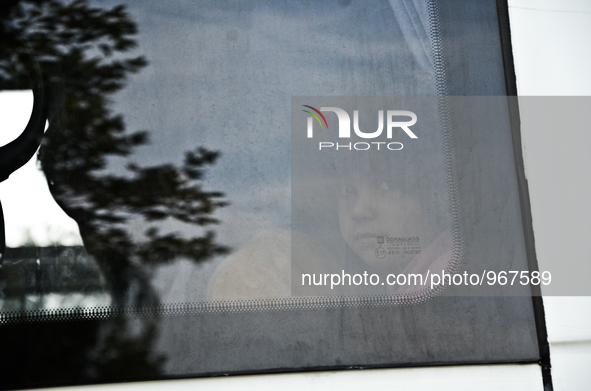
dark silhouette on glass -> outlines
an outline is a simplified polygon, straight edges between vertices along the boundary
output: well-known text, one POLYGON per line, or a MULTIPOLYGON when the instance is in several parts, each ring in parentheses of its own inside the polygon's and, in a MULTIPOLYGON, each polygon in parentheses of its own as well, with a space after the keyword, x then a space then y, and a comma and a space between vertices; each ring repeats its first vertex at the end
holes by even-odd
MULTIPOLYGON (((0 182, 4 181, 15 171, 24 165, 32 158, 39 147, 43 137, 45 122, 47 114, 47 105, 43 96, 44 92, 42 80, 39 71, 35 72, 36 79, 32 84, 34 99, 34 103, 32 113, 29 122, 21 134, 16 139, 0 148, 0 182)), ((0 267, 3 262, 6 243, 5 242, 5 230, 2 206, 0 202, 0 267)))
POLYGON ((86 250, 96 258, 106 276, 116 305, 155 304, 155 298, 148 294, 150 271, 156 266, 168 263, 181 256, 197 263, 217 254, 227 253, 227 249, 215 242, 214 232, 208 229, 202 236, 187 238, 175 233, 160 233, 157 222, 170 219, 200 227, 207 227, 218 222, 211 216, 216 209, 226 205, 221 192, 203 190, 200 184, 207 166, 215 163, 220 154, 202 147, 186 152, 183 166, 164 164, 146 167, 128 163, 126 176, 104 171, 109 157, 126 157, 131 155, 135 148, 148 143, 148 131, 127 132, 122 115, 113 113, 109 107, 111 95, 123 88, 129 74, 137 73, 148 64, 144 56, 126 57, 122 55, 135 47, 136 26, 122 5, 106 10, 89 6, 86 1, 76 1, 66 5, 59 1, 30 1, 19 2, 3 12, 4 57, 0 59, 0 81, 5 88, 21 88, 28 85, 29 75, 36 62, 40 68, 48 110, 49 125, 39 153, 39 159, 53 197, 66 213, 78 222, 86 250), (144 218, 144 240, 134 237, 125 223, 136 217, 144 218), (134 297, 127 297, 133 284, 139 293, 134 297))
MULTIPOLYGON (((29 160, 37 148, 46 118, 49 122, 38 156, 52 195, 61 208, 78 223, 85 248, 98 264, 114 307, 156 305, 160 300, 151 283, 151 277, 156 268, 182 258, 198 263, 217 255, 227 253, 229 249, 217 243, 211 225, 218 223, 212 214, 227 203, 222 192, 204 190, 200 182, 208 166, 214 165, 220 153, 201 147, 186 152, 182 166, 167 163, 149 166, 128 163, 124 175, 106 171, 109 157, 130 157, 137 147, 148 144, 148 131, 128 132, 122 115, 113 112, 110 107, 112 95, 123 88, 129 75, 141 71, 149 62, 142 56, 131 56, 127 53, 136 46, 137 26, 122 5, 107 9, 90 6, 86 0, 69 1, 39 0, 8 1, 0 6, 0 89, 34 89, 33 125, 28 126, 22 137, 0 149, 0 181, 29 160), (192 237, 160 231, 159 222, 170 220, 198 227, 200 234, 192 237), (129 227, 132 219, 141 220, 142 236, 129 227), (40 81, 33 86, 29 80, 37 68, 40 81)), ((20 387, 47 384, 154 378, 162 372, 165 357, 151 352, 158 329, 158 314, 132 319, 123 316, 97 321, 82 320, 39 327, 34 324, 4 325, 0 337, 3 353, 0 363, 3 385, 20 387), (50 353, 37 355, 35 349, 50 353)), ((0 280, 18 272, 5 270, 0 276, 0 280)), ((0 281, 0 295, 7 283, 0 281)))

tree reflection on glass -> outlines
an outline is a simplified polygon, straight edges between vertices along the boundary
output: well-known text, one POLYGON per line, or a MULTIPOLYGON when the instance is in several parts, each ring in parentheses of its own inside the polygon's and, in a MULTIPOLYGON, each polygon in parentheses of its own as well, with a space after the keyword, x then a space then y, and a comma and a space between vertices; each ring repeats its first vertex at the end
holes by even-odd
POLYGON ((214 241, 214 231, 205 229, 202 236, 187 238, 175 233, 161 233, 157 223, 169 219, 204 228, 218 222, 211 216, 216 209, 225 205, 222 192, 204 191, 199 183, 208 165, 214 164, 219 154, 202 147, 186 152, 183 166, 168 164, 144 167, 129 162, 125 176, 104 171, 109 157, 131 155, 135 148, 148 143, 148 131, 127 132, 122 115, 113 113, 110 108, 110 97, 124 87, 128 75, 138 72, 148 64, 143 56, 130 57, 123 54, 137 46, 135 38, 138 29, 122 5, 106 10, 89 6, 86 1, 63 2, 30 0, 20 2, 4 10, 3 41, 8 48, 0 62, 0 73, 4 87, 21 88, 28 83, 30 70, 38 64, 41 70, 49 104, 49 128, 39 154, 39 159, 54 198, 67 214, 78 222, 86 250, 96 258, 107 278, 115 304, 154 304, 156 299, 150 292, 149 276, 154 267, 182 257, 198 262, 228 250, 214 241), (143 218, 144 237, 133 236, 126 223, 139 217, 143 218), (129 297, 132 285, 135 296, 129 297))
MULTIPOLYGON (((183 257, 197 263, 229 250, 217 243, 210 225, 218 223, 212 216, 216 209, 226 205, 222 192, 204 190, 200 183, 208 166, 215 163, 220 154, 201 147, 185 152, 183 165, 163 164, 148 167, 127 163, 125 174, 115 174, 106 170, 109 157, 129 157, 137 147, 148 144, 148 131, 128 132, 122 115, 113 112, 110 107, 113 94, 124 88, 128 76, 148 66, 144 56, 131 56, 127 53, 136 47, 137 27, 123 6, 106 9, 90 6, 86 0, 67 1, 45 0, 8 1, 0 7, 0 87, 11 89, 29 88, 31 69, 40 69, 48 106, 49 126, 39 153, 39 160, 53 196, 62 209, 78 223, 85 248, 95 259, 105 277, 114 306, 158 305, 158 297, 149 280, 157 267, 183 257), (201 233, 193 237, 160 231, 159 226, 166 219, 193 226, 201 233), (143 226, 141 236, 129 228, 132 221, 143 226)), ((149 354, 157 326, 157 318, 146 318, 140 328, 121 318, 84 328, 86 332, 68 336, 68 343, 81 346, 71 358, 73 365, 78 359, 91 361, 74 376, 99 379, 125 373, 125 367, 134 366, 134 372, 152 377, 159 372, 163 359, 149 354)), ((39 378, 68 380, 68 374, 48 371, 36 374, 39 378)), ((27 350, 15 345, 19 352, 10 360, 30 360, 27 350)), ((49 338, 44 344, 62 344, 59 338, 49 338)), ((51 351, 51 346, 44 346, 44 350, 51 351)))

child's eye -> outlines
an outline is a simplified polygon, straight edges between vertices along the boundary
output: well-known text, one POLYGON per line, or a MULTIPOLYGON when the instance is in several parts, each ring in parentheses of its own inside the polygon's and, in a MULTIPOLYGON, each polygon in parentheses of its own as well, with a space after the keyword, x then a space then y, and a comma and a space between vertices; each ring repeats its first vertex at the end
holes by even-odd
POLYGON ((356 194, 356 190, 355 186, 351 185, 344 185, 342 186, 341 187, 341 195, 343 196, 347 196, 356 194))
POLYGON ((385 181, 381 183, 379 187, 380 190, 391 190, 393 189, 393 185, 389 182, 385 181))

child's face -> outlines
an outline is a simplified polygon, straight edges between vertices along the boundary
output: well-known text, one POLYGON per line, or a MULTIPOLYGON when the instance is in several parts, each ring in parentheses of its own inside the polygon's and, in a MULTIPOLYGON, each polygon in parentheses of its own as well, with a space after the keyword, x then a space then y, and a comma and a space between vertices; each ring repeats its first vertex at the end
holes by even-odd
POLYGON ((394 267, 399 268, 404 266, 413 258, 392 252, 384 251, 393 248, 388 246, 388 238, 413 237, 419 237, 424 226, 420 205, 417 200, 403 194, 395 183, 359 173, 347 177, 340 182, 340 193, 338 203, 338 213, 340 229, 344 239, 350 248, 367 264, 371 266, 394 267))

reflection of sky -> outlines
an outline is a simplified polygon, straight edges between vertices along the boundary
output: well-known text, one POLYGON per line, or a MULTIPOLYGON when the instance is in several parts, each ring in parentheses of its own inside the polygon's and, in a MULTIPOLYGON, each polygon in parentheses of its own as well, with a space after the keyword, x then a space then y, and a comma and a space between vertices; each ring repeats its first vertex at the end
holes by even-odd
POLYGON ((139 27, 139 52, 148 58, 150 65, 138 75, 132 76, 130 85, 118 95, 116 111, 123 113, 129 130, 145 129, 151 132, 152 145, 138 151, 134 159, 147 164, 173 160, 179 162, 184 151, 199 145, 222 152, 222 158, 207 172, 209 188, 225 192, 232 205, 218 212, 224 224, 218 229, 222 243, 241 244, 259 230, 274 227, 289 227, 290 129, 290 96, 381 95, 433 95, 431 76, 425 72, 418 72, 420 67, 409 52, 387 1, 379 3, 353 2, 343 7, 337 0, 325 2, 283 1, 237 2, 233 8, 218 2, 175 2, 173 7, 164 3, 129 2, 129 10, 139 27))

